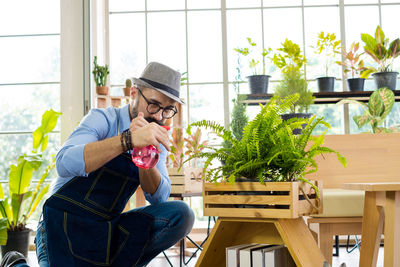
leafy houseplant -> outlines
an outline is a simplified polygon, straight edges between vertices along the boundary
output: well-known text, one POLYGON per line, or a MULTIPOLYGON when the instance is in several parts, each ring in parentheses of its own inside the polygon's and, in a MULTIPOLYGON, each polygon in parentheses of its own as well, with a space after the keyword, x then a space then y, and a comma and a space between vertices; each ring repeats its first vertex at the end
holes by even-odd
POLYGON ((342 54, 344 58, 344 61, 336 61, 336 63, 344 67, 344 73, 351 73, 351 78, 348 78, 347 81, 348 87, 350 91, 363 91, 365 78, 355 77, 360 75, 366 68, 364 66, 364 61, 360 57, 365 53, 358 53, 359 45, 358 41, 357 43, 353 42, 350 47, 348 52, 343 49, 342 54))
MULTIPOLYGON (((257 67, 260 62, 259 59, 253 57, 249 59, 249 66, 252 71, 253 75, 247 76, 249 83, 250 91, 252 94, 267 93, 269 80, 270 76, 265 74, 265 61, 267 56, 271 50, 270 48, 263 48, 261 53, 262 61, 262 74, 260 74, 257 67)), ((246 57, 250 57, 253 53, 253 49, 256 49, 257 45, 252 39, 248 37, 247 40, 250 47, 240 48, 233 49, 240 55, 246 57)))
POLYGON ((336 35, 333 33, 327 33, 326 36, 324 32, 320 32, 318 35, 317 45, 314 48, 316 54, 323 54, 325 57, 325 77, 321 77, 317 78, 318 86, 320 92, 326 92, 334 90, 334 85, 335 77, 329 77, 328 75, 329 71, 329 67, 331 63, 332 58, 335 54, 340 53, 340 47, 341 41, 336 39, 336 35))
POLYGON ((374 78, 377 88, 387 87, 392 90, 395 90, 396 86, 396 81, 398 73, 391 70, 394 59, 400 55, 400 39, 398 38, 389 43, 388 37, 386 39, 383 31, 380 26, 377 26, 375 33, 375 37, 365 33, 361 34, 361 38, 365 45, 364 48, 365 52, 378 64, 378 70, 370 66, 362 73, 362 78, 368 78, 371 73, 373 73, 374 78))
POLYGON ((95 56, 94 59, 94 67, 92 72, 96 86, 96 93, 99 95, 107 95, 108 93, 108 87, 106 86, 108 74, 109 74, 108 65, 106 64, 105 66, 101 66, 97 64, 97 56, 95 56))
POLYGON ((207 151, 194 154, 188 160, 192 158, 205 158, 204 175, 205 181, 220 182, 227 180, 232 183, 237 179, 243 177, 250 179, 256 179, 262 183, 270 181, 300 181, 309 182, 303 177, 307 173, 315 172, 318 168, 314 157, 323 153, 336 153, 339 161, 344 165, 346 164, 345 158, 332 149, 322 146, 325 133, 317 137, 311 135, 317 125, 322 125, 326 127, 331 127, 321 118, 300 119, 294 118, 284 122, 279 115, 287 111, 297 99, 299 95, 291 95, 279 103, 274 96, 265 106, 261 106, 261 110, 253 120, 248 123, 243 132, 243 137, 240 141, 234 137, 232 132, 215 122, 203 120, 192 124, 194 126, 209 128, 225 141, 231 143, 229 148, 223 147, 219 148, 208 146, 207 151), (307 125, 300 135, 293 135, 292 130, 300 127, 306 121, 307 125), (224 160, 226 165, 212 167, 214 159, 224 160))
MULTIPOLYGON (((301 69, 306 62, 305 57, 301 53, 299 45, 287 39, 286 39, 281 48, 277 48, 279 52, 275 54, 272 60, 277 67, 281 69, 282 73, 283 79, 275 90, 275 95, 278 99, 283 100, 287 97, 294 94, 298 94, 299 96, 298 100, 294 102, 290 109, 290 114, 284 114, 282 115, 284 119, 289 119, 292 117, 300 117, 307 118, 311 117, 311 114, 307 113, 310 105, 314 103, 314 97, 312 93, 308 88, 308 83, 304 78, 301 69)), ((298 133, 300 129, 296 129, 294 133, 298 133)))
MULTIPOLYGON (((28 247, 30 229, 26 229, 27 222, 34 211, 49 189, 49 185, 43 187, 43 183, 48 176, 50 172, 54 167, 54 156, 51 164, 47 166, 35 188, 32 189, 31 182, 34 172, 39 170, 45 159, 43 154, 46 150, 49 138, 49 133, 54 129, 61 114, 50 109, 43 114, 42 119, 41 126, 36 129, 33 133, 33 148, 31 154, 24 154, 18 157, 16 164, 12 164, 9 173, 9 196, 5 195, 2 187, 0 185, 0 206, 1 222, 7 227, 0 227, 0 240, 2 245, 6 245, 7 237, 9 241, 6 246, 2 246, 2 254, 4 255, 7 251, 12 250, 20 249, 20 252, 26 255, 28 247), (15 240, 17 235, 21 235, 26 238, 25 243, 21 248, 17 248, 10 240, 15 240)), ((22 242, 17 240, 16 242, 22 242)))
POLYGON ((372 93, 369 99, 368 104, 354 100, 346 99, 342 100, 337 104, 353 103, 362 106, 364 110, 364 115, 358 115, 352 117, 357 126, 360 128, 367 124, 371 126, 373 133, 382 133, 399 132, 399 128, 395 127, 386 128, 378 126, 383 123, 388 114, 391 112, 394 102, 394 95, 393 91, 387 88, 380 88, 372 93))

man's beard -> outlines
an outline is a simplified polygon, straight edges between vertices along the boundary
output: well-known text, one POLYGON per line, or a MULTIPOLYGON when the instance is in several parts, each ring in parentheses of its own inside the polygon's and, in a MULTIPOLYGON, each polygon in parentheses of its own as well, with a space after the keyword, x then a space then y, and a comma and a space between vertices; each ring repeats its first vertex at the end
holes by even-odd
MULTIPOLYGON (((138 116, 138 109, 139 101, 137 100, 133 106, 132 104, 132 117, 135 118, 138 116)), ((151 117, 144 117, 145 120, 150 123, 153 122, 154 122, 161 126, 163 126, 166 124, 162 121, 156 120, 155 118, 151 117)))

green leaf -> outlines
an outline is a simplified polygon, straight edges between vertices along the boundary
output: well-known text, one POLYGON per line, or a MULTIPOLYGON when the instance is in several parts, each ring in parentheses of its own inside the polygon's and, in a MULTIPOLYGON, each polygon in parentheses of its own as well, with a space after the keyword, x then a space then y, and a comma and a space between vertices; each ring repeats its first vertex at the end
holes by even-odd
POLYGON ((356 124, 357 124, 358 128, 360 128, 371 121, 372 119, 372 117, 365 114, 361 116, 357 115, 352 117, 354 118, 353 119, 356 124))
POLYGON ((35 200, 31 209, 27 211, 27 215, 26 220, 29 219, 29 218, 35 210, 40 202, 48 191, 49 191, 50 183, 43 188, 37 196, 35 200))
POLYGON ((49 135, 46 135, 43 139, 41 147, 41 152, 43 152, 47 147, 47 146, 49 139, 49 135))
POLYGON ((18 158, 17 165, 11 165, 10 169, 9 178, 9 182, 10 194, 22 194, 28 192, 30 182, 32 178, 33 172, 40 167, 42 163, 42 159, 40 155, 35 155, 31 156, 23 155, 18 158))
POLYGON ((0 184, 0 200, 4 200, 4 192, 2 186, 2 184, 0 184))
POLYGON ((0 245, 6 245, 8 237, 7 232, 7 220, 6 218, 2 218, 1 220, 0 218, 0 245))
POLYGON ((381 116, 385 109, 384 104, 380 95, 378 92, 379 91, 374 91, 371 95, 369 99, 368 105, 369 113, 374 116, 381 116))
POLYGON ((14 226, 18 225, 20 222, 20 217, 22 206, 23 201, 27 199, 32 196, 32 191, 29 191, 23 194, 12 194, 11 199, 11 205, 13 217, 14 226))
POLYGON ((10 205, 9 204, 9 199, 7 198, 3 199, 5 200, 0 201, 0 212, 3 218, 7 218, 8 220, 9 226, 11 226, 11 222, 13 219, 13 217, 10 205))

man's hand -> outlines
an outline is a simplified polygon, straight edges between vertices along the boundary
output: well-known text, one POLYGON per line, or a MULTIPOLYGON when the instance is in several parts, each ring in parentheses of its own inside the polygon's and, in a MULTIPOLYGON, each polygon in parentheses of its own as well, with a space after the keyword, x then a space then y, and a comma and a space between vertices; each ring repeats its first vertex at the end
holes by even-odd
POLYGON ((162 151, 160 145, 161 143, 168 151, 170 150, 169 143, 168 131, 159 125, 153 122, 149 123, 143 118, 144 114, 140 111, 138 115, 135 119, 133 119, 129 127, 132 134, 132 143, 134 147, 144 147, 150 145, 154 145, 160 153, 162 151))

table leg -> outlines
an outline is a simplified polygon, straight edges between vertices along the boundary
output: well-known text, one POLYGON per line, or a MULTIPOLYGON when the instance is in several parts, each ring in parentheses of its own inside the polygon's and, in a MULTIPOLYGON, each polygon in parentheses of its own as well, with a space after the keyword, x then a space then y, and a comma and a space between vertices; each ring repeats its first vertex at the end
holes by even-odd
POLYGON ((384 266, 400 266, 400 191, 386 191, 385 216, 384 242, 384 266))
POLYGON ((361 246, 359 266, 376 266, 377 262, 378 250, 380 244, 381 236, 383 229, 384 214, 384 210, 382 206, 377 206, 376 200, 377 200, 376 192, 367 191, 365 192, 364 207, 363 219, 362 228, 362 242, 361 246))
MULTIPOLYGON (((295 262, 297 266, 315 266, 322 267, 325 259, 322 253, 314 239, 310 231, 302 218, 298 218, 296 219, 278 219, 278 222, 275 224, 283 240, 295 262)), ((330 248, 332 251, 332 246, 330 248)))

